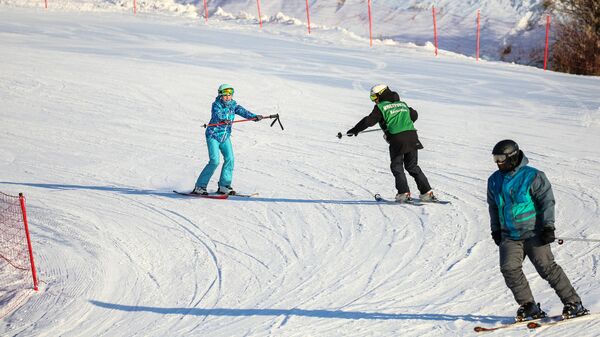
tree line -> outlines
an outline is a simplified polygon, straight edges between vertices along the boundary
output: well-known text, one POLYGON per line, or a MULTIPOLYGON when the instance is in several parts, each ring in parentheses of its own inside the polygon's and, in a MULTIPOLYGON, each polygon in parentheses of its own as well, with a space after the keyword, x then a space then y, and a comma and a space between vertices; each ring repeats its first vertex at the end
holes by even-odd
POLYGON ((556 25, 556 30, 555 41, 551 47, 550 65, 551 69, 556 71, 576 74, 589 75, 600 75, 600 0, 546 0, 544 5, 559 15, 559 19, 556 25))

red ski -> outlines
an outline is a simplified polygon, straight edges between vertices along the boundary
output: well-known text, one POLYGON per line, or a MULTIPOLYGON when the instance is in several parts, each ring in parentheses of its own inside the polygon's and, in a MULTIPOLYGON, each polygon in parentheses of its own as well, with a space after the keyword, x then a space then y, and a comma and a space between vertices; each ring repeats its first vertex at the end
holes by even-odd
POLYGON ((562 318, 548 322, 531 322, 526 326, 530 329, 535 329, 548 326, 557 325, 574 322, 575 321, 580 321, 598 318, 600 314, 596 313, 591 313, 587 313, 582 315, 569 318, 562 318))
POLYGON ((190 192, 183 192, 175 191, 176 190, 172 191, 177 194, 187 196, 200 198, 215 199, 226 199, 230 196, 227 194, 218 194, 216 193, 203 195, 201 194, 194 194, 190 192))
POLYGON ((258 195, 258 193, 244 194, 238 194, 240 193, 232 194, 210 193, 205 195, 199 194, 194 194, 190 192, 182 192, 173 190, 173 192, 177 194, 186 196, 202 198, 215 199, 227 199, 231 196, 232 197, 239 197, 246 198, 253 197, 258 195))
POLYGON ((530 324, 535 324, 542 321, 549 321, 560 318, 560 316, 556 316, 554 317, 548 317, 518 321, 507 323, 502 324, 497 326, 483 327, 485 326, 478 326, 474 327, 474 332, 487 332, 494 331, 502 329, 511 328, 521 326, 527 326, 530 324))

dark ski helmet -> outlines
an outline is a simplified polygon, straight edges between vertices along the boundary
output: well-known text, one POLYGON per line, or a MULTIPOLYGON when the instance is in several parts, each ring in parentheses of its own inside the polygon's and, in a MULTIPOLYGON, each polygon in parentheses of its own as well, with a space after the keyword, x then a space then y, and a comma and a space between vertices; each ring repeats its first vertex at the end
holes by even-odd
POLYGON ((521 160, 520 150, 517 143, 512 140, 502 140, 495 145, 492 151, 493 159, 496 164, 497 164, 500 171, 505 171, 505 172, 514 170, 517 167, 521 160))

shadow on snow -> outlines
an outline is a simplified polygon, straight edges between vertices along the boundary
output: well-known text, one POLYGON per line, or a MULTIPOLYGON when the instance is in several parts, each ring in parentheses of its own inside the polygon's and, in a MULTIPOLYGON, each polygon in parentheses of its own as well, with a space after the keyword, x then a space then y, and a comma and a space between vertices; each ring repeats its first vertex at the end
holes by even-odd
MULTIPOLYGON (((192 197, 176 194, 171 191, 166 191, 146 189, 138 189, 126 187, 110 186, 99 186, 87 185, 65 184, 31 183, 21 183, 0 181, 0 184, 17 185, 41 188, 49 189, 58 191, 79 190, 86 190, 99 191, 114 192, 131 195, 152 195, 178 199, 189 199, 192 197)), ((249 198, 235 197, 231 197, 229 200, 245 202, 270 202, 293 203, 331 204, 348 205, 388 205, 387 203, 383 203, 372 200, 346 200, 324 199, 310 199, 302 198, 298 199, 288 198, 277 198, 253 197, 249 198)))
POLYGON ((472 322, 495 323, 512 319, 509 317, 474 315, 469 314, 465 315, 433 314, 401 314, 379 313, 356 311, 326 310, 286 309, 238 309, 216 308, 209 309, 197 308, 169 308, 125 305, 102 302, 103 301, 89 300, 92 304, 102 308, 131 312, 149 312, 159 314, 190 315, 195 316, 230 316, 234 317, 247 316, 293 316, 323 318, 348 319, 353 320, 363 319, 376 320, 415 320, 438 321, 453 321, 462 320, 472 322))
POLYGON ((117 192, 122 194, 139 195, 156 195, 169 196, 174 193, 169 192, 153 190, 149 190, 112 186, 103 186, 60 184, 34 183, 26 183, 4 182, 0 182, 0 184, 18 185, 42 188, 60 191, 71 190, 87 190, 100 191, 117 192))

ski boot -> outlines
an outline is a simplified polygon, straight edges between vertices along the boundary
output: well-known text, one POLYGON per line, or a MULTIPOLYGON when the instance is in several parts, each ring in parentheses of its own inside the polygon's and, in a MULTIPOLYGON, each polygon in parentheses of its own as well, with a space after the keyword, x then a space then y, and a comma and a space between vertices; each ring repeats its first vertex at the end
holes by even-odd
POLYGON ((433 194, 433 190, 431 190, 423 194, 421 194, 419 198, 421 202, 437 202, 440 200, 433 194))
POLYGON ((517 312, 515 319, 518 323, 519 322, 546 317, 546 313, 541 310, 539 303, 529 302, 520 306, 517 312))
POLYGON ((208 195, 208 192, 205 187, 201 187, 195 186, 191 194, 204 195, 208 195))
POLYGON ((583 307, 582 303, 580 302, 577 302, 573 303, 569 303, 565 304, 565 305, 562 312, 562 317, 563 319, 567 319, 584 315, 589 314, 589 310, 583 307))
POLYGON ((236 194, 235 190, 232 189, 231 186, 219 186, 218 191, 219 194, 235 195, 236 194))
POLYGON ((410 195, 410 192, 405 192, 407 193, 398 193, 395 197, 396 202, 401 203, 412 203, 413 201, 413 200, 410 195))

